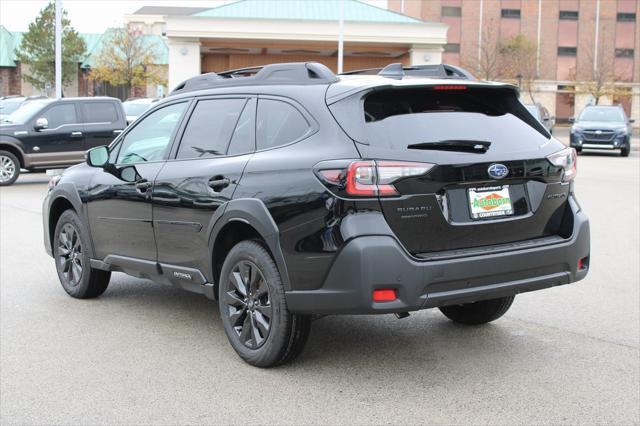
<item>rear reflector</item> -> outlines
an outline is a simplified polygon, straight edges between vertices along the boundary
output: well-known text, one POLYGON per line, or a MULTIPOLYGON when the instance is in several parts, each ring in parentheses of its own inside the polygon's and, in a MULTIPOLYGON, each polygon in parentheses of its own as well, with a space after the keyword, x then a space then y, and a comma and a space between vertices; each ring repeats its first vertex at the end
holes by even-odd
POLYGON ((373 291, 373 301, 376 302, 387 302, 396 300, 396 290, 394 289, 377 289, 373 291))
POLYGON ((583 258, 578 261, 578 270, 580 270, 588 268, 588 262, 589 258, 587 257, 583 258))

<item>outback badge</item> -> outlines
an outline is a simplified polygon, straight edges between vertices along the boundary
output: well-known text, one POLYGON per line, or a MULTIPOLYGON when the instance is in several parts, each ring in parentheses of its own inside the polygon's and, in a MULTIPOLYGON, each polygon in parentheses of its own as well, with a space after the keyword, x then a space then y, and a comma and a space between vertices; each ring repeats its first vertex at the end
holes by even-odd
POLYGON ((509 172, 508 168, 504 165, 502 164, 496 163, 491 165, 490 165, 487 171, 489 176, 495 179, 501 179, 507 176, 509 172))

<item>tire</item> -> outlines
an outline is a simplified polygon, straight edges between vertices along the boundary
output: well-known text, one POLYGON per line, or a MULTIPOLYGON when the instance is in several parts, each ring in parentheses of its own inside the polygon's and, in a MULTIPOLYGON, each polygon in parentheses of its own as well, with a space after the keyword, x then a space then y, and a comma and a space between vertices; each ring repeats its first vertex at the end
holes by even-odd
POLYGON ((17 157, 12 153, 4 150, 0 150, 0 186, 7 186, 11 185, 18 179, 20 172, 20 163, 17 157))
POLYGON ((484 324, 496 320, 505 314, 512 304, 515 296, 480 301, 467 304, 439 307, 440 310, 446 317, 455 322, 468 325, 475 325, 484 324))
POLYGON ((221 270, 218 300, 222 322, 229 341, 236 352, 247 363, 257 367, 266 368, 284 364, 296 358, 302 351, 310 334, 311 316, 293 314, 288 311, 284 295, 284 290, 279 272, 269 252, 257 241, 242 241, 233 247, 228 254, 221 270))
POLYGON ((625 147, 621 149, 621 156, 624 157, 628 157, 630 153, 630 147, 625 147))
POLYGON ((62 286, 67 293, 74 298, 85 299, 98 297, 107 289, 111 275, 110 271, 104 271, 91 268, 90 263, 93 254, 90 246, 88 233, 77 214, 72 210, 66 210, 60 217, 55 228, 53 244, 53 250, 58 276, 62 286))

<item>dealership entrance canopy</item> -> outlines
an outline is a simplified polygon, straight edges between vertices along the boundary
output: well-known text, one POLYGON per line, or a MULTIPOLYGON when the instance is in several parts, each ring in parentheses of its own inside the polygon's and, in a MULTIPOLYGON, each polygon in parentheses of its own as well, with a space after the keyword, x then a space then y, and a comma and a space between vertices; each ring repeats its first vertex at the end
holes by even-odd
MULTIPOLYGON (((162 7, 144 7, 126 18, 128 25, 146 32, 160 33, 166 37, 169 48, 169 65, 168 76, 170 89, 182 81, 200 73, 261 65, 278 62, 319 61, 336 71, 340 10, 340 0, 283 1, 279 0, 242 0, 214 8, 162 7)), ((393 62, 401 62, 407 65, 440 63, 446 39, 447 24, 427 22, 383 9, 355 0, 345 0, 342 6, 344 21, 344 70, 377 67, 393 62)))

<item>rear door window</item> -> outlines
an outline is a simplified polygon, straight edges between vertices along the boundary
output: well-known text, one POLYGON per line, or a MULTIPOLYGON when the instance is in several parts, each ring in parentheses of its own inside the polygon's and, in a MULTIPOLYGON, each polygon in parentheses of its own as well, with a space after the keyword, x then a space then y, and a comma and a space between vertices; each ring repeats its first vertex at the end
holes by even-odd
POLYGON ((243 98, 234 98, 230 99, 210 99, 198 101, 189 119, 181 140, 177 155, 178 159, 200 158, 225 155, 235 128, 247 100, 243 98))
POLYGON ((310 125, 301 112, 296 109, 293 105, 282 101, 269 99, 260 99, 258 103, 256 129, 257 149, 267 149, 285 145, 300 139, 309 133, 310 129, 310 125))
POLYGON ((114 123, 118 121, 118 115, 115 104, 112 102, 85 102, 83 105, 83 110, 86 123, 114 123))
POLYGON ((248 153, 255 151, 256 144, 255 133, 256 107, 256 99, 250 99, 246 104, 236 126, 233 136, 229 145, 228 155, 236 155, 248 153))

